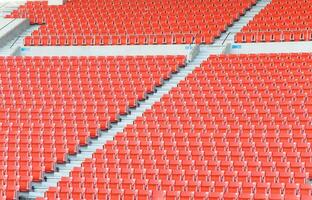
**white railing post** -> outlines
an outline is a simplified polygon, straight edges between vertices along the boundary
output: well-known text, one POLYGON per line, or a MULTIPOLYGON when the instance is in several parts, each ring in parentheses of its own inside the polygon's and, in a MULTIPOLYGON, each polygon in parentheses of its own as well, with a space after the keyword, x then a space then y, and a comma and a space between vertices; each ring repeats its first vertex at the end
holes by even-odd
POLYGON ((187 61, 190 62, 198 55, 200 50, 199 45, 190 45, 188 48, 187 61))

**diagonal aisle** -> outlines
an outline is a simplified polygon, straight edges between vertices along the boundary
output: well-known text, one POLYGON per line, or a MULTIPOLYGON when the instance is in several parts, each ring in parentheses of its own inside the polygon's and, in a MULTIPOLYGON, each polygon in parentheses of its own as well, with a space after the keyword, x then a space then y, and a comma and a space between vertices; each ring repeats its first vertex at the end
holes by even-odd
POLYGON ((230 27, 228 27, 226 34, 222 34, 222 36, 211 45, 223 45, 229 43, 234 43, 234 38, 236 34, 236 33, 240 32, 243 27, 247 25, 249 21, 251 21, 254 17, 255 16, 271 2, 273 0, 259 0, 256 5, 253 6, 249 11, 244 14, 246 15, 241 16, 239 20, 230 27))

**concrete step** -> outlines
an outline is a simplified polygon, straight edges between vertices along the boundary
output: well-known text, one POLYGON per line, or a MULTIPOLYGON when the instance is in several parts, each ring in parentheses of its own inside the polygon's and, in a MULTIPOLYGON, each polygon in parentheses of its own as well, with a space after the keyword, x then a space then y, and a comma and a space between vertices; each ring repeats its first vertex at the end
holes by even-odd
POLYGON ((17 37, 19 34, 23 32, 27 29, 29 25, 29 21, 26 19, 12 19, 0 18, 0 47, 2 47, 6 45, 8 41, 10 41, 17 37))

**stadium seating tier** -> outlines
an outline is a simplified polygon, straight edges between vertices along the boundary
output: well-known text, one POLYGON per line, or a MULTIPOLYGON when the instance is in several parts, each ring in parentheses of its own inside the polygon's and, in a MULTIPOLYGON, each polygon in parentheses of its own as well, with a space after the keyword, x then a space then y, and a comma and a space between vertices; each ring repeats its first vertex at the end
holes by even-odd
POLYGON ((51 199, 161 199, 233 199, 312 199, 312 186, 308 181, 312 172, 311 150, 312 94, 311 86, 312 70, 312 54, 252 54, 250 55, 228 55, 212 56, 177 86, 164 96, 132 124, 128 125, 122 133, 118 133, 115 137, 82 163, 81 167, 75 167, 70 173, 70 177, 63 177, 59 182, 57 187, 50 187, 44 197, 51 199))
POLYGON ((280 42, 303 41, 312 41, 312 25, 311 20, 312 6, 311 8, 312 0, 272 0, 271 3, 258 13, 246 26, 242 28, 241 32, 236 35, 235 41, 240 43, 245 42, 280 42))
POLYGON ((121 56, 115 57, 111 56, 105 57, 101 56, 79 57, 17 57, 0 57, 0 158, 0 198, 15 199, 17 191, 26 192, 30 190, 30 183, 42 181, 44 172, 49 173, 54 172, 56 163, 66 163, 68 154, 76 154, 79 146, 87 146, 89 137, 96 138, 100 130, 109 129, 111 123, 119 121, 119 115, 127 115, 129 107, 135 107, 140 100, 144 100, 147 94, 154 92, 156 86, 161 86, 164 80, 170 79, 172 73, 176 73, 185 63, 185 56, 121 56))
POLYGON ((137 1, 127 0, 103 0, 99 1, 87 0, 69 0, 65 5, 59 6, 48 6, 47 2, 28 2, 7 16, 11 18, 29 18, 31 24, 37 24, 41 25, 39 29, 33 32, 31 36, 26 37, 24 42, 26 46, 88 45, 122 45, 149 44, 182 44, 199 43, 210 44, 224 31, 248 9, 257 2, 254 0, 190 0, 141 0, 137 1))

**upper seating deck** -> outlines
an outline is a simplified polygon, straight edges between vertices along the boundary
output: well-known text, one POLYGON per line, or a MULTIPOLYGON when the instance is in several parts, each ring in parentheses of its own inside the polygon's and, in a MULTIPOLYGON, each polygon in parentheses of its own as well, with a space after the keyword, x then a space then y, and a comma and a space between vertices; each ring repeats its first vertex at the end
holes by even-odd
POLYGON ((102 0, 98 1, 90 0, 72 0, 61 6, 48 6, 46 2, 28 2, 16 10, 6 17, 21 18, 29 18, 32 24, 38 24, 42 25, 38 31, 34 31, 31 37, 26 37, 25 41, 25 45, 45 46, 66 45, 85 45, 150 44, 181 44, 200 43, 209 44, 224 31, 248 9, 257 1, 255 0, 203 0, 141 0, 137 1, 127 0, 102 0))
POLYGON ((307 41, 312 41, 312 25, 311 21, 312 7, 312 0, 272 0, 272 2, 266 7, 249 22, 247 26, 243 27, 240 33, 237 34, 235 40, 237 42, 274 42, 307 41))

